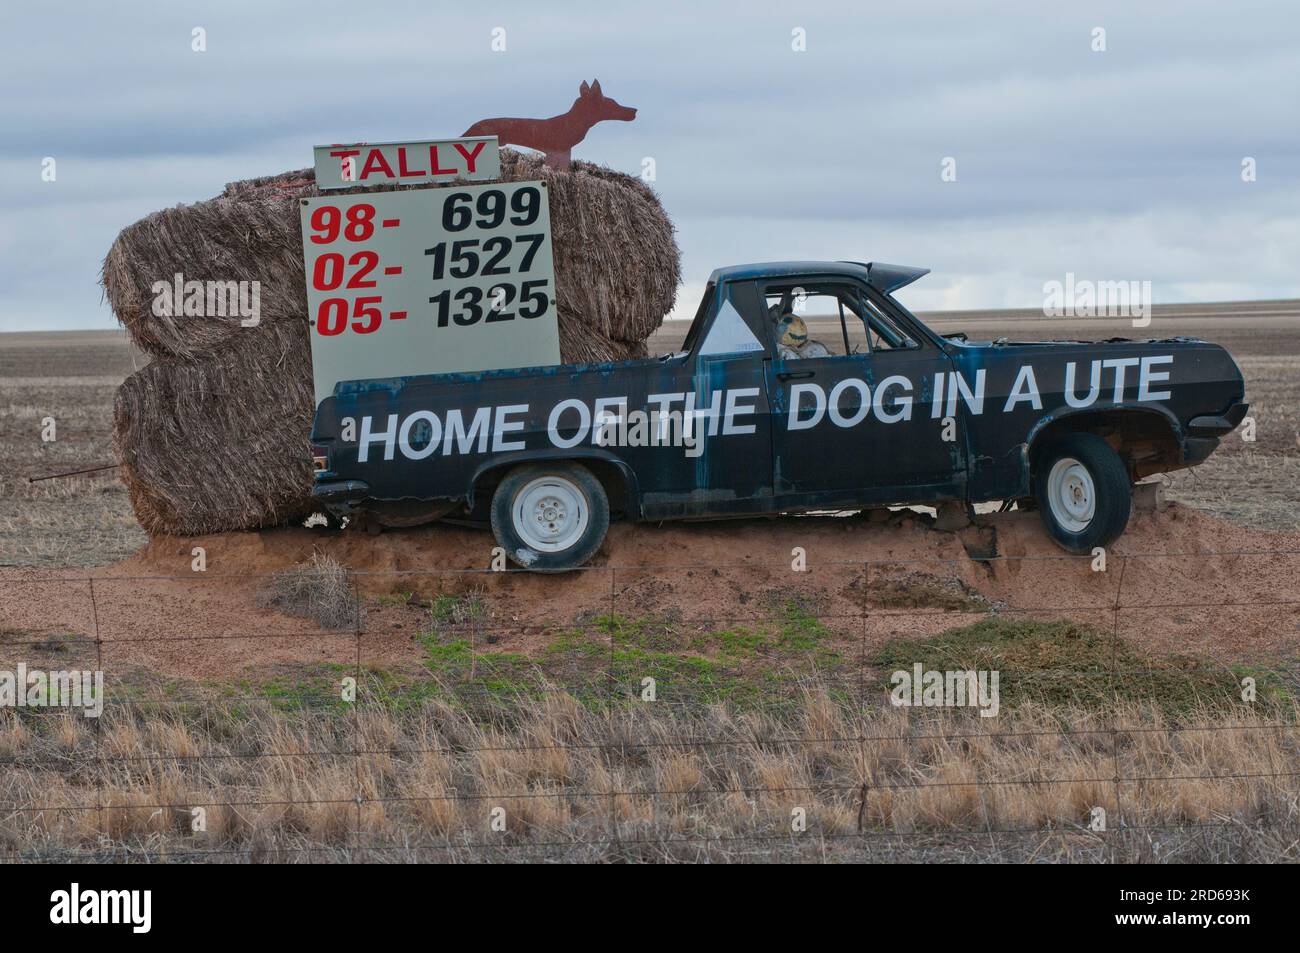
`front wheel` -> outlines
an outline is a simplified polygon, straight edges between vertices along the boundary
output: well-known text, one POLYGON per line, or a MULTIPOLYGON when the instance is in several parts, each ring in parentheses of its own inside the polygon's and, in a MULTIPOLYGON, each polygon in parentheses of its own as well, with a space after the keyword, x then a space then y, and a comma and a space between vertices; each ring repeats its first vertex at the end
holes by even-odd
POLYGON ((545 572, 563 571, 581 566, 597 551, 607 532, 609 523, 609 504, 604 488, 588 469, 576 464, 558 463, 527 465, 511 470, 495 491, 491 506, 491 525, 497 540, 512 561, 526 569, 545 572))
POLYGON ((1131 486, 1127 470, 1115 450, 1103 439, 1093 434, 1077 433, 1067 436, 1047 447, 1037 457, 1034 476, 1035 496, 1042 519, 1051 536, 1065 549, 1075 554, 1086 554, 1111 542, 1122 534, 1128 522, 1131 506, 1131 486))

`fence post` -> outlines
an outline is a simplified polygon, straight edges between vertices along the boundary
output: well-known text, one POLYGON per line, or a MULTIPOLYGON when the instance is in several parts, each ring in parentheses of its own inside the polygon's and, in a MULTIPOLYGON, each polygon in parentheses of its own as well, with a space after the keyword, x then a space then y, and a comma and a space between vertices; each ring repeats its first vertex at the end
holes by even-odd
MULTIPOLYGON (((1121 558, 1120 570, 1116 585, 1113 607, 1112 643, 1110 681, 1112 699, 1117 698, 1118 659, 1119 623, 1122 601, 1123 584, 1129 557, 1126 555, 1121 558)), ((1119 733, 1117 724, 1120 708, 1119 704, 1113 704, 1111 720, 1111 730, 1113 777, 1115 796, 1116 826, 1121 828, 1124 824, 1121 777, 1119 759, 1119 733)))

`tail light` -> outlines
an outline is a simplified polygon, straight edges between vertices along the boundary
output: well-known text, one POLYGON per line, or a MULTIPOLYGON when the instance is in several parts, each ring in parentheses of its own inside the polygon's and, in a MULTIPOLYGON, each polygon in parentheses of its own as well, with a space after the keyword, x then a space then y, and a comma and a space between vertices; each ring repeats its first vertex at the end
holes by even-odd
POLYGON ((312 457, 314 473, 321 473, 329 471, 329 453, 328 448, 322 446, 312 445, 312 457))

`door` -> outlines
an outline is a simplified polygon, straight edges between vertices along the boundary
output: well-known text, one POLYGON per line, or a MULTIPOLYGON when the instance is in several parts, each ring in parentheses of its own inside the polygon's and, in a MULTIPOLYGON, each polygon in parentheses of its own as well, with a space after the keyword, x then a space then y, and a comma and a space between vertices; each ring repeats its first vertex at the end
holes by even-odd
POLYGON ((759 288, 775 346, 765 377, 772 417, 774 495, 779 506, 792 508, 879 503, 922 502, 950 495, 963 484, 964 457, 960 427, 943 427, 942 409, 931 402, 937 376, 949 372, 952 362, 935 344, 893 319, 867 297, 866 288, 842 280, 780 279, 759 288))

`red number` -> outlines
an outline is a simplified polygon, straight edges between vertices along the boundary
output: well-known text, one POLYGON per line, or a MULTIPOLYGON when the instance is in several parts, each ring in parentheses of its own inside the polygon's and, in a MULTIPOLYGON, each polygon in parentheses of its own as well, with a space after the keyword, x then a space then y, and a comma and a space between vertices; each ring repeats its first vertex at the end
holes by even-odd
POLYGON ((364 280, 379 264, 379 255, 372 251, 360 251, 353 254, 349 259, 349 264, 361 267, 346 284, 349 289, 369 288, 377 286, 377 280, 364 280))
POLYGON ((350 241, 366 241, 373 235, 374 229, 373 221, 375 214, 374 205, 364 204, 349 206, 347 213, 348 224, 344 229, 344 236, 350 241))
POLYGON ((382 321, 382 313, 379 308, 370 306, 383 301, 381 296, 357 298, 354 303, 354 316, 358 318, 368 318, 368 323, 364 325, 354 320, 351 325, 357 333, 370 333, 378 329, 382 321))
MULTIPOLYGON (((312 286, 318 290, 335 290, 342 285, 345 272, 344 257, 339 253, 326 253, 318 257, 313 267, 312 286)), ((347 288, 352 289, 371 288, 377 286, 377 280, 364 280, 379 264, 379 255, 372 251, 358 251, 348 258, 347 263, 359 269, 347 280, 347 288)))
POLYGON ((325 336, 331 336, 339 334, 345 329, 348 315, 348 303, 346 299, 340 298, 333 298, 322 301, 318 313, 316 325, 318 333, 325 336))
MULTIPOLYGON (((317 332, 324 336, 335 336, 347 329, 349 313, 348 301, 343 298, 330 298, 321 302, 316 323, 317 332)), ((384 315, 378 306, 382 301, 382 296, 358 297, 352 304, 352 316, 357 320, 353 320, 351 325, 353 330, 361 334, 372 333, 380 328, 384 315)))
POLYGON ((312 229, 320 234, 311 235, 311 242, 318 244, 329 244, 337 239, 341 220, 339 209, 334 206, 320 206, 313 211, 310 221, 312 229))
MULTIPOLYGON (((311 242, 317 244, 330 244, 339 238, 343 215, 337 206, 322 205, 313 211, 310 221, 312 230, 316 233, 311 236, 311 242)), ((372 237, 374 230, 375 206, 368 204, 358 204, 346 208, 346 226, 342 227, 342 234, 349 241, 356 242, 365 241, 372 237)))
POLYGON ((344 260, 342 255, 338 253, 326 253, 318 257, 314 265, 312 279, 314 288, 320 290, 334 290, 342 283, 344 272, 344 260))

